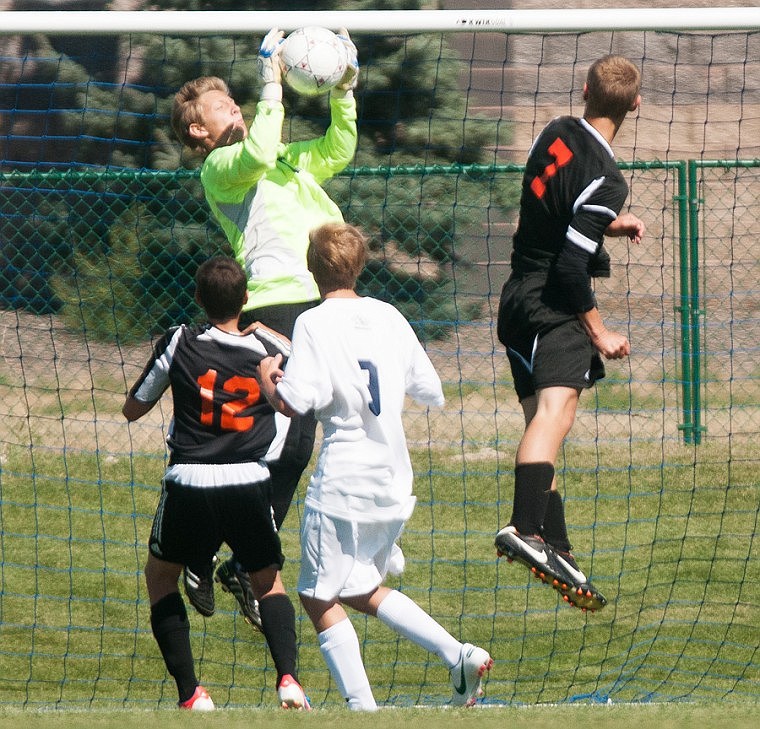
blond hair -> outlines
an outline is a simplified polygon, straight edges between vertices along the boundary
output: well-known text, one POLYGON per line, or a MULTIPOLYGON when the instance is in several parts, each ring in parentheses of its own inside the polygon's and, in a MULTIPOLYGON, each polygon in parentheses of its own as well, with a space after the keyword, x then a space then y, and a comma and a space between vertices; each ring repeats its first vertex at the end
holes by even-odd
POLYGON ((213 76, 203 76, 186 82, 175 95, 171 117, 171 124, 174 132, 182 144, 192 149, 200 149, 202 146, 199 140, 190 135, 189 128, 192 124, 204 124, 203 109, 198 99, 205 93, 212 90, 219 91, 229 95, 229 87, 223 79, 213 76))
POLYGON ((614 55, 607 55, 594 62, 588 70, 586 82, 587 94, 584 116, 591 118, 608 117, 620 123, 628 112, 634 109, 640 91, 641 75, 638 68, 626 58, 614 55))
POLYGON ((310 245, 307 252, 307 265, 322 293, 343 289, 353 289, 359 276, 365 265, 367 257, 367 245, 365 236, 358 228, 344 223, 325 223, 309 233, 310 245))

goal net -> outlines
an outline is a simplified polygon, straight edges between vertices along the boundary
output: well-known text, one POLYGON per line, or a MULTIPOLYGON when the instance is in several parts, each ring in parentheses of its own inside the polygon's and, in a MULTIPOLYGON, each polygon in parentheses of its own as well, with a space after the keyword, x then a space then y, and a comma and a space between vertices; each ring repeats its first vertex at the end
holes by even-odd
MULTIPOLYGON (((486 647, 497 661, 485 684, 485 703, 756 700, 760 687, 759 435, 760 431, 758 200, 760 192, 760 19, 756 8, 669 11, 441 11, 298 13, 6 12, 0 33, 1 157, 0 162, 0 394, 0 697, 4 704, 27 707, 172 706, 177 696, 152 636, 143 569, 164 466, 171 404, 165 399, 141 421, 128 425, 120 415, 125 394, 149 356, 153 340, 172 324, 198 320, 192 284, 197 263, 227 247, 204 202, 196 163, 171 137, 168 116, 173 94, 185 80, 207 73, 224 77, 249 119, 258 96, 256 52, 265 30, 313 24, 348 28, 360 52, 359 143, 354 163, 325 186, 348 220, 369 232, 371 253, 360 291, 393 302, 412 322, 445 383, 446 404, 440 412, 407 406, 406 425, 419 503, 401 541, 407 568, 387 581, 416 600, 457 638, 486 647), (595 290, 606 323, 631 338, 631 358, 607 364, 607 377, 582 396, 576 423, 562 450, 557 470, 576 556, 610 604, 593 614, 571 609, 521 567, 496 558, 494 535, 511 517, 514 459, 523 424, 505 354, 495 335, 496 305, 509 263, 523 163, 535 134, 555 115, 583 113, 582 87, 589 63, 605 53, 625 54, 642 70, 642 107, 626 120, 613 146, 631 191, 626 208, 645 221, 648 233, 638 248, 612 239, 613 275, 595 290)), ((232 597, 217 590, 215 617, 205 619, 189 610, 198 675, 218 706, 274 706, 275 673, 262 636, 245 624, 232 597)), ((381 705, 444 705, 450 697, 449 675, 439 660, 374 621, 352 614, 377 700, 381 705)), ((300 678, 316 707, 343 703, 325 668, 310 621, 298 614, 300 678)), ((286 140, 320 135, 328 114, 325 98, 305 99, 286 91, 286 140)), ((282 531, 286 562, 283 578, 294 599, 305 475, 282 531)))

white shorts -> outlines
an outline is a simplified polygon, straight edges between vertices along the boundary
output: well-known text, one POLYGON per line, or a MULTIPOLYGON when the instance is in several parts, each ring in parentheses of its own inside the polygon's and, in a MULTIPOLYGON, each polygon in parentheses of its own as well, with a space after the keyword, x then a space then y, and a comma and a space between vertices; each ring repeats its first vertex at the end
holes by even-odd
POLYGON ((339 598, 347 598, 366 595, 381 585, 387 573, 395 541, 400 537, 406 520, 370 523, 354 522, 330 516, 306 507, 302 518, 301 537, 301 566, 297 589, 299 594, 322 601, 329 602, 339 598))

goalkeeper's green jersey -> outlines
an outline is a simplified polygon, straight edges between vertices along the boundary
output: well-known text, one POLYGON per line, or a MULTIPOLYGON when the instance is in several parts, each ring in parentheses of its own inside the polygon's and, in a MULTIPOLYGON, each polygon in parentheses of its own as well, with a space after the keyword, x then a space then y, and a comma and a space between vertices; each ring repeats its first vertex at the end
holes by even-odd
POLYGON ((341 211, 320 185, 343 169, 353 157, 357 141, 355 100, 351 94, 344 98, 333 93, 330 98, 331 122, 323 137, 311 140, 284 144, 280 141, 285 110, 281 102, 259 101, 247 140, 215 149, 209 153, 201 169, 201 180, 210 209, 227 236, 235 256, 247 273, 249 297, 245 309, 318 300, 319 291, 306 265, 309 232, 325 222, 343 222, 341 211))

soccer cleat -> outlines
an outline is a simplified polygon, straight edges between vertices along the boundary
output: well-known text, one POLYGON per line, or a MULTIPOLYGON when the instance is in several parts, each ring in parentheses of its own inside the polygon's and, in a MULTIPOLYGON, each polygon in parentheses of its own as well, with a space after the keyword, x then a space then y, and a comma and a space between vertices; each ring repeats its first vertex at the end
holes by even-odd
POLYGON ((510 562, 516 560, 525 566, 539 579, 548 584, 553 584, 555 580, 559 580, 560 576, 554 552, 548 548, 543 539, 538 536, 525 536, 520 534, 514 526, 508 525, 497 533, 495 543, 499 556, 505 555, 510 562))
POLYGON ((186 594, 193 607, 202 615, 206 617, 213 616, 215 609, 215 603, 213 587, 213 571, 218 560, 215 554, 212 561, 202 569, 196 569, 185 566, 183 572, 183 581, 186 594))
POLYGON ((606 599, 593 585, 579 568, 572 554, 568 552, 560 551, 549 546, 554 558, 554 563, 557 568, 558 578, 552 585, 560 592, 567 603, 584 611, 595 611, 604 607, 607 603, 606 599))
POLYGON ((452 699, 451 703, 456 706, 472 706, 483 693, 481 685, 483 675, 493 667, 493 660, 486 650, 465 642, 462 648, 459 660, 450 671, 450 680, 453 688, 452 699))
POLYGON ((182 709, 207 712, 215 709, 214 703, 205 688, 199 685, 196 688, 192 696, 187 701, 179 703, 179 708, 182 709))
POLYGON ((309 711, 311 707, 308 699, 299 683, 289 674, 285 674, 282 678, 278 687, 278 697, 281 707, 285 709, 292 709, 309 711))
POLYGON ((223 590, 232 594, 238 602, 245 621, 258 630, 262 631, 262 626, 258 603, 254 596, 248 574, 240 569, 234 557, 221 563, 216 572, 215 580, 221 585, 223 590))

